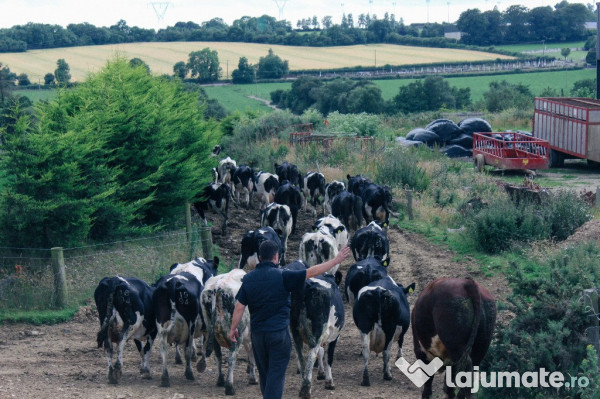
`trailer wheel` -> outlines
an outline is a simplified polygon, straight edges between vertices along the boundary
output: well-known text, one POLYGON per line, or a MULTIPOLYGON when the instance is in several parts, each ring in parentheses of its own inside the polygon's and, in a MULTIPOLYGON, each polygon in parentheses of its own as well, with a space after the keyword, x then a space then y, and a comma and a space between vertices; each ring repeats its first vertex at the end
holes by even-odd
POLYGON ((477 171, 481 173, 484 171, 485 163, 485 159, 483 155, 481 154, 477 154, 474 159, 474 166, 477 171))
POLYGON ((564 165, 564 155, 560 152, 553 149, 551 149, 550 152, 550 167, 563 167, 564 165))

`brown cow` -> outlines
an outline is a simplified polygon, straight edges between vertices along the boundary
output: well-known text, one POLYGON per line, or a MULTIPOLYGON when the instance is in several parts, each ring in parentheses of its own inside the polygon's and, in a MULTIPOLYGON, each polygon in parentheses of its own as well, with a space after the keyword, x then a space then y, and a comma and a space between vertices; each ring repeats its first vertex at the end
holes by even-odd
MULTIPOLYGON (((487 290, 472 279, 448 278, 440 278, 430 283, 418 297, 411 313, 411 319, 415 356, 427 364, 437 357, 443 360, 445 366, 452 366, 452 382, 457 372, 464 371, 471 372, 473 366, 479 366, 489 347, 492 338, 496 316, 496 306, 494 298, 487 290)), ((433 376, 425 383, 422 398, 431 398, 433 376)), ((471 397, 470 388, 461 388, 458 394, 458 398, 471 397)), ((444 390, 449 398, 454 398, 455 391, 444 383, 444 390)))

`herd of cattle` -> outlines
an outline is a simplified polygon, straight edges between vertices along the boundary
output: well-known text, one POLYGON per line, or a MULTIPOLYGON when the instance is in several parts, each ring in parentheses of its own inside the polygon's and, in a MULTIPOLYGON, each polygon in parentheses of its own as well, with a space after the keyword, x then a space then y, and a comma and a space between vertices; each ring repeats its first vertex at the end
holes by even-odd
MULTIPOLYGON (((258 246, 265 240, 272 240, 280 246, 280 264, 289 269, 299 270, 333 259, 341 248, 350 245, 355 261, 346 273, 343 295, 339 287, 343 277, 337 266, 328 273, 306 281, 303 291, 293 293, 291 300, 290 328, 302 377, 301 397, 310 399, 313 367, 318 360, 318 379, 324 379, 326 389, 335 389, 331 369, 336 344, 346 322, 342 295, 351 306, 354 323, 360 332, 364 367, 361 385, 370 386, 368 365, 371 352, 383 353, 384 379, 391 380, 390 355, 394 341, 399 344, 397 358, 401 357, 404 336, 411 324, 416 358, 427 363, 439 356, 446 366, 454 364, 453 371, 469 370, 480 363, 490 344, 496 317, 495 301, 487 290, 471 279, 438 279, 423 289, 411 312, 406 295, 415 290, 414 282, 406 288, 394 281, 387 271, 390 259, 387 231, 392 197, 390 188, 379 185, 362 176, 348 176, 348 183, 333 181, 327 184, 322 173, 310 172, 301 177, 296 166, 289 163, 275 164, 276 173, 255 172, 248 166, 239 166, 227 156, 215 170, 215 180, 204 189, 202 199, 193 205, 205 221, 205 211, 210 209, 223 217, 222 230, 226 230, 228 209, 231 202, 249 207, 254 193, 258 196, 261 212, 260 227, 245 234, 241 242, 241 254, 238 268, 224 274, 217 274, 219 257, 209 260, 199 258, 184 264, 174 264, 169 273, 151 285, 132 277, 105 277, 94 292, 101 327, 97 337, 98 346, 104 348, 108 364, 108 381, 116 385, 121 377, 123 347, 132 338, 141 356, 140 372, 143 378, 150 378, 149 357, 153 342, 158 337, 162 363, 161 386, 170 386, 167 358, 168 345, 175 345, 175 363, 182 363, 180 348, 184 350, 186 379, 194 380, 192 363, 200 373, 206 369, 206 358, 214 351, 218 373, 217 385, 224 386, 226 395, 234 395, 233 374, 238 353, 242 345, 247 351, 249 384, 257 384, 256 371, 251 346, 248 309, 239 325, 240 339, 234 344, 228 337, 236 296, 247 270, 252 270, 258 262, 258 246), (298 211, 304 208, 307 212, 309 202, 315 217, 320 204, 323 216, 302 237, 298 260, 286 265, 287 240, 295 230, 298 211), (224 376, 222 368, 223 348, 228 348, 228 375, 224 376), (113 363, 113 343, 117 348, 117 361, 113 363)), ((431 378, 424 387, 423 398, 431 397, 431 378)), ((469 389, 463 389, 458 396, 469 395, 469 389)), ((447 389, 450 398, 455 392, 447 389)))

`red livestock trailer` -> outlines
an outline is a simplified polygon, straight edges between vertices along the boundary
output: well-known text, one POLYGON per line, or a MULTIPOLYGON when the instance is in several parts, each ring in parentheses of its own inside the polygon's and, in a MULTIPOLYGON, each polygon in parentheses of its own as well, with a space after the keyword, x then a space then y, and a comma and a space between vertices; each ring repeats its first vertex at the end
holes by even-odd
POLYGON ((549 169, 549 145, 548 141, 533 137, 524 134, 512 132, 504 132, 502 133, 473 133, 473 155, 475 168, 479 171, 483 171, 485 165, 490 165, 500 169, 523 170, 549 169))

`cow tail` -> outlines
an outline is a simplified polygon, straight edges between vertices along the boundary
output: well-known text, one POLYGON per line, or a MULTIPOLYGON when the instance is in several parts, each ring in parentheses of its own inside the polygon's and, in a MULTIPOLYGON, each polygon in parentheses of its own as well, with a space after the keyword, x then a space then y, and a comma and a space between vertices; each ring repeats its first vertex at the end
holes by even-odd
POLYGON ((112 315, 114 307, 113 300, 114 295, 112 291, 108 298, 107 303, 106 316, 97 335, 97 340, 98 348, 102 347, 103 343, 107 340, 108 336, 108 328, 111 320, 113 316, 112 315))
POLYGON ((468 296, 471 300, 473 304, 474 317, 470 335, 467 342, 464 353, 459 361, 462 365, 470 355, 476 338, 481 318, 481 296, 477 285, 473 279, 467 277, 466 282, 464 287, 466 291, 468 296))

